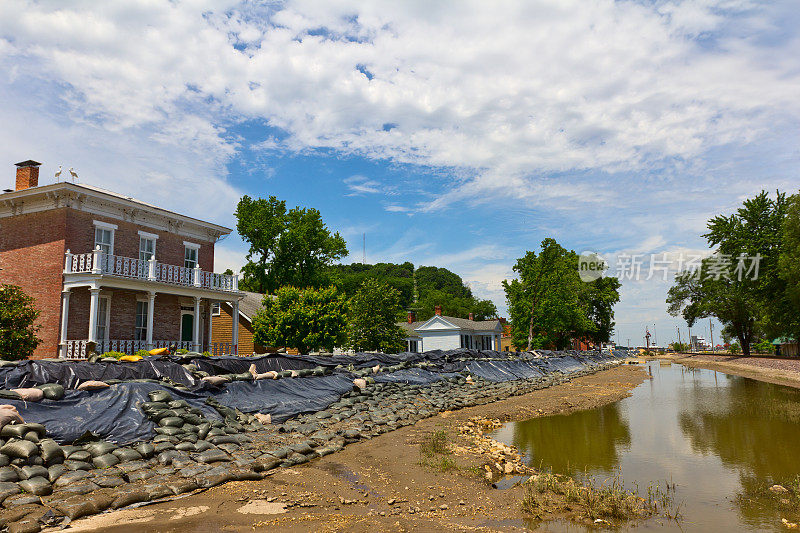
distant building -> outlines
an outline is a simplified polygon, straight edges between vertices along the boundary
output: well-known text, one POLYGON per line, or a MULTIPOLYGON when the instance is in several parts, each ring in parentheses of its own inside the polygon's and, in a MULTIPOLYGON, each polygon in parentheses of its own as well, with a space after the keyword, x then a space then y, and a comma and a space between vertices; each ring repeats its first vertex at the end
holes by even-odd
POLYGON ((512 324, 508 323, 504 318, 499 318, 503 329, 500 340, 500 351, 509 352, 513 352, 518 351, 516 347, 513 343, 512 328, 512 324))
POLYGON ((783 337, 774 340, 772 344, 776 347, 776 355, 783 356, 796 356, 800 355, 800 346, 797 340, 792 338, 783 337))
POLYGON ((690 341, 690 346, 692 351, 704 351, 711 350, 712 346, 703 336, 692 335, 690 341))
POLYGON ((441 306, 436 305, 434 316, 425 321, 415 321, 413 313, 409 312, 407 321, 398 324, 406 331, 406 350, 413 352, 419 352, 435 350, 449 350, 461 348, 466 348, 480 350, 500 350, 500 345, 503 329, 500 320, 476 321, 471 318, 465 319, 443 315, 441 306))

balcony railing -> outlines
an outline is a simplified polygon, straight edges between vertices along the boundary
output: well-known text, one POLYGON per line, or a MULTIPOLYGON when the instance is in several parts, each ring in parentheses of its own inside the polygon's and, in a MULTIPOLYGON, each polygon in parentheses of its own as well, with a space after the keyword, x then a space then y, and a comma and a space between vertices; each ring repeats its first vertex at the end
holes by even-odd
MULTIPOLYGON (((159 340, 155 341, 148 347, 147 341, 135 340, 103 340, 96 342, 95 352, 101 354, 111 351, 119 352, 132 355, 141 350, 148 350, 156 348, 162 348, 174 345, 179 349, 193 350, 195 345, 190 341, 175 341, 159 340)), ((87 350, 88 340, 67 340, 64 345, 63 358, 70 359, 85 359, 87 356, 87 350)), ((211 343, 209 352, 213 355, 231 355, 234 351, 232 342, 219 342, 211 343)))
POLYGON ((154 258, 146 260, 103 253, 99 248, 90 253, 74 254, 67 250, 66 255, 64 273, 90 273, 100 275, 108 275, 123 278, 164 283, 168 284, 230 292, 238 292, 238 276, 203 271, 198 266, 191 268, 161 263, 154 258))

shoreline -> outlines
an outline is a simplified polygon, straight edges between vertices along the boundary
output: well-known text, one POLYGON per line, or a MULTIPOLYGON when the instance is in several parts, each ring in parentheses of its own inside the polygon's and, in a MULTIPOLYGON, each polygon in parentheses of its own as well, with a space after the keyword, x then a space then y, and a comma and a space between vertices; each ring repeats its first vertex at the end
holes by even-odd
POLYGON ((522 511, 523 486, 499 490, 492 488, 483 475, 484 455, 456 445, 450 455, 436 457, 444 462, 433 464, 422 456, 419 447, 440 431, 449 443, 459 443, 459 428, 475 417, 491 418, 507 422, 598 407, 627 397, 647 376, 640 366, 621 365, 543 389, 481 405, 441 413, 368 440, 354 443, 335 453, 301 465, 273 470, 261 481, 232 482, 175 500, 96 515, 71 522, 71 530, 114 532, 224 530, 228 531, 279 530, 284 531, 467 530, 480 529, 525 530, 529 520, 522 511))
POLYGON ((794 360, 781 360, 796 364, 797 370, 778 369, 758 366, 744 362, 736 362, 736 360, 761 360, 765 358, 747 358, 739 356, 679 353, 659 355, 652 359, 669 361, 693 368, 707 369, 756 380, 800 389, 800 359, 794 360))

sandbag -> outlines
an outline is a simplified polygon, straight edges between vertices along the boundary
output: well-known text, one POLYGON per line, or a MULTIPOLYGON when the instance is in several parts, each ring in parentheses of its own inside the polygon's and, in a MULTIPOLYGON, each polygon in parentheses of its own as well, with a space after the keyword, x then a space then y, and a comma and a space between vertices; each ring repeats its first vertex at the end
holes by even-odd
POLYGON ((169 352, 169 348, 157 348, 149 351, 150 356, 151 355, 161 355, 168 354, 169 352))
POLYGON ((109 388, 110 386, 109 384, 102 381, 93 380, 89 380, 80 384, 77 388, 78 390, 87 391, 101 390, 102 389, 109 388))
POLYGON ((51 464, 61 462, 65 459, 65 454, 61 446, 51 439, 44 439, 40 441, 39 445, 41 449, 41 457, 46 464, 51 464))
POLYGON ((24 422, 22 417, 18 412, 15 406, 6 404, 2 404, 4 405, 0 405, 0 428, 8 424, 18 423, 20 424, 24 422))
POLYGON ((142 360, 142 356, 132 355, 127 355, 119 358, 119 361, 126 362, 137 362, 142 360))
POLYGON ((110 453, 118 447, 110 442, 103 441, 99 441, 86 445, 85 450, 90 453, 92 457, 98 457, 110 453))
POLYGON ((11 457, 27 459, 36 454, 38 451, 37 445, 29 441, 23 440, 11 440, 0 448, 0 453, 7 455, 11 457))
POLYGON ((20 482, 19 483, 20 488, 27 492, 38 496, 42 496, 51 494, 53 490, 51 483, 46 478, 37 476, 20 482))
POLYGON ((61 384, 55 383, 47 383, 49 384, 39 385, 37 388, 41 389, 43 393, 44 398, 50 400, 59 400, 63 398, 65 390, 61 384))
POLYGON ((202 378, 202 381, 211 384, 211 385, 219 387, 231 381, 229 379, 221 376, 207 376, 202 378))
POLYGON ((271 415, 269 414, 256 413, 254 416, 261 424, 267 425, 271 424, 271 415))
POLYGON ((155 451, 154 446, 149 443, 140 443, 135 445, 133 449, 138 452, 141 456, 145 458, 149 458, 153 456, 155 451))
POLYGON ((42 390, 38 388, 18 388, 16 389, 12 389, 11 388, 12 392, 17 392, 22 400, 26 401, 37 402, 43 400, 44 394, 42 390))

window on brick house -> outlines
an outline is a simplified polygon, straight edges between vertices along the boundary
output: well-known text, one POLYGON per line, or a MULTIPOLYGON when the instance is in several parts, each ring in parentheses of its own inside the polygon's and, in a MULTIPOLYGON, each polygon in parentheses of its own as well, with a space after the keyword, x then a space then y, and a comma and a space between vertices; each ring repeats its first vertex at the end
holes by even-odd
POLYGON ((187 244, 185 248, 185 254, 184 267, 193 269, 197 266, 198 258, 198 247, 193 245, 191 246, 187 244))
POLYGON ((106 296, 100 296, 98 302, 96 322, 96 339, 99 341, 104 341, 109 339, 109 327, 108 329, 110 310, 110 297, 106 296))
POLYGON ((99 246, 101 251, 106 254, 113 255, 114 234, 114 230, 100 227, 95 227, 95 248, 99 246))
POLYGON ((220 304, 221 303, 217 302, 216 303, 212 303, 211 308, 211 312, 212 316, 220 316, 221 314, 221 309, 220 304))
POLYGON ((137 301, 136 308, 135 335, 135 340, 142 341, 147 340, 148 305, 148 302, 141 301, 137 301))
POLYGON ((155 237, 145 236, 140 236, 139 257, 140 261, 147 261, 155 255, 156 241, 155 237))

